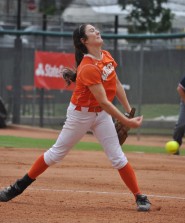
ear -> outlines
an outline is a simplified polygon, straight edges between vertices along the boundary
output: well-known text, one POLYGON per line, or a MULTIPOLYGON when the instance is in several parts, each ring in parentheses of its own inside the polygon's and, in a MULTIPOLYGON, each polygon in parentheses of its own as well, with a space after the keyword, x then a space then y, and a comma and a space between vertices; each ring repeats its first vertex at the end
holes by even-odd
POLYGON ((85 46, 86 40, 84 38, 81 38, 80 40, 85 46))

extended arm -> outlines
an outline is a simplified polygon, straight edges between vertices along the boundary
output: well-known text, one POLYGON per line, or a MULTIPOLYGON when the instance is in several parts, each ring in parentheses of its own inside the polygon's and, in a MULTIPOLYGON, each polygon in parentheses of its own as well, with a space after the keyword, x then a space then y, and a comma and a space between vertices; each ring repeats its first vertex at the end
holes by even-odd
POLYGON ((123 107, 127 113, 130 113, 131 109, 130 105, 127 98, 126 93, 123 87, 118 78, 117 79, 117 85, 116 96, 121 104, 122 104, 123 107))
POLYGON ((91 92, 94 96, 98 102, 99 104, 102 108, 104 110, 108 113, 113 117, 116 119, 117 119, 122 123, 131 128, 135 128, 139 127, 142 123, 142 121, 143 117, 137 117, 130 119, 126 118, 124 114, 117 109, 107 98, 106 93, 102 84, 95 84, 97 85, 93 85, 89 86, 89 88, 91 92))

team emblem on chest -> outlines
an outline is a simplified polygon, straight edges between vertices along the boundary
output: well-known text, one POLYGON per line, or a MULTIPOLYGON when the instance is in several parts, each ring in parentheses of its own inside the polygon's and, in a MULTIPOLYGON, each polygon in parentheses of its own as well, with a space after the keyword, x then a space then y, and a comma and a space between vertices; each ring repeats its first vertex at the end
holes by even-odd
POLYGON ((107 64, 107 65, 103 67, 102 72, 102 80, 105 81, 106 81, 108 77, 114 70, 114 65, 113 67, 112 63, 111 63, 107 64))

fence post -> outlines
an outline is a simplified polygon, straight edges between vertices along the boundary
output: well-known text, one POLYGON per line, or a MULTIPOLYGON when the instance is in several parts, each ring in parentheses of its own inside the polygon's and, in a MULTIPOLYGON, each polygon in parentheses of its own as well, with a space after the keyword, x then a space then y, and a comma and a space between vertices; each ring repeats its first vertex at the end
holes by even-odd
MULTIPOLYGON (((15 70, 13 77, 13 115, 12 122, 15 124, 20 124, 20 116, 21 98, 21 71, 22 53, 22 41, 20 35, 17 34, 14 44, 15 45, 15 49, 14 66, 14 72, 15 70)), ((20 30, 21 28, 21 0, 17 0, 17 29, 20 30)))
MULTIPOLYGON (((141 46, 140 53, 139 69, 139 76, 138 74, 139 78, 138 91, 138 114, 140 117, 141 113, 142 98, 143 88, 143 66, 144 58, 143 43, 141 43, 140 46, 141 46)), ((137 133, 137 139, 140 140, 140 128, 138 128, 137 133)))

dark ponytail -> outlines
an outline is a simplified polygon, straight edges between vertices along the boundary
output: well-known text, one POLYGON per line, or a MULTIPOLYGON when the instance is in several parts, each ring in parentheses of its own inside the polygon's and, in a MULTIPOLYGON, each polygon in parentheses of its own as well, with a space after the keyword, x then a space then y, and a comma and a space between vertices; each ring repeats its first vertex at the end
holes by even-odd
MULTIPOLYGON (((82 60, 84 55, 88 53, 88 51, 85 45, 82 43, 81 39, 83 38, 85 41, 87 38, 87 37, 85 33, 85 29, 87 25, 88 24, 82 24, 84 25, 80 25, 77 29, 74 30, 73 35, 73 41, 75 49, 75 54, 76 66, 78 67, 82 60)), ((68 86, 72 83, 70 82, 75 82, 76 80, 76 71, 73 70, 68 68, 64 68, 62 72, 63 77, 66 82, 68 86)))
POLYGON ((81 50, 80 50, 76 48, 75 49, 75 54, 76 66, 78 67, 82 60, 84 55, 81 50))

